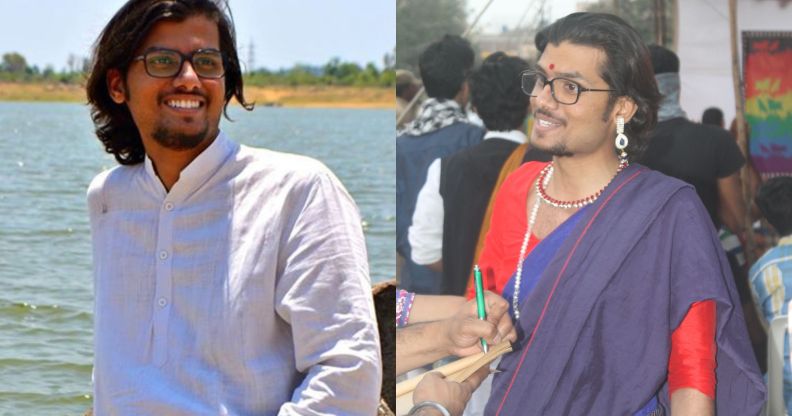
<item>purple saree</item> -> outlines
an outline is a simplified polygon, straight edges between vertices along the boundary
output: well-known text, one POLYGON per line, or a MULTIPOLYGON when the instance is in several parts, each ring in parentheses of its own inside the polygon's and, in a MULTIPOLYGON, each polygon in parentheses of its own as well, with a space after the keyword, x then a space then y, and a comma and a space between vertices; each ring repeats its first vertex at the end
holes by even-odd
POLYGON ((519 339, 514 352, 505 356, 493 381, 492 394, 485 411, 486 415, 633 415, 655 396, 668 408, 667 367, 670 349, 670 335, 683 319, 691 303, 711 298, 717 302, 717 364, 716 410, 718 415, 755 415, 760 412, 764 398, 764 386, 750 346, 741 309, 729 268, 706 211, 691 186, 638 165, 627 169, 617 176, 596 203, 586 209, 539 276, 535 286, 520 305, 519 339))

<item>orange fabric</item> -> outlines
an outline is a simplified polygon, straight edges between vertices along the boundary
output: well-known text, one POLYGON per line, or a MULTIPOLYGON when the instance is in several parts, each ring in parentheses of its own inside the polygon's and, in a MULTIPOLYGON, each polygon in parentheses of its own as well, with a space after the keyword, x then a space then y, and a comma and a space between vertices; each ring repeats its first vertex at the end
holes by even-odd
MULTIPOLYGON (((483 277, 485 289, 500 293, 511 276, 515 272, 521 246, 527 226, 527 199, 532 185, 539 173, 548 163, 542 162, 527 162, 519 167, 506 178, 497 194, 493 206, 489 229, 478 262, 483 277)), ((467 298, 473 298, 475 293, 472 276, 469 276, 467 298)), ((532 235, 527 252, 531 251, 539 241, 532 235)))
MULTIPOLYGON (((485 239, 490 227, 490 220, 497 194, 503 183, 508 176, 521 165, 528 147, 527 142, 515 148, 505 162, 500 171, 499 176, 493 189, 482 222, 477 242, 474 253, 474 265, 479 263, 480 255, 484 245, 485 239)), ((472 267, 469 276, 469 282, 473 282, 472 267)), ((468 284, 468 291, 473 287, 468 284)))
POLYGON ((716 323, 716 305, 714 300, 706 300, 693 304, 677 329, 673 332, 671 341, 672 345, 669 361, 669 395, 673 394, 677 389, 685 387, 696 389, 714 400, 715 396, 715 389, 716 345, 715 341, 716 323))

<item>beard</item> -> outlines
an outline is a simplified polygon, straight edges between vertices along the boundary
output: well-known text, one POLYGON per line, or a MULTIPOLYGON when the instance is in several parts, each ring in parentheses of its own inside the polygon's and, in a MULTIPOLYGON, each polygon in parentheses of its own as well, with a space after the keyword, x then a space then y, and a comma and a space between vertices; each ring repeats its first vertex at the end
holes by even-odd
POLYGON ((559 143, 554 145, 547 149, 540 149, 546 152, 555 157, 572 157, 574 154, 567 149, 566 145, 562 143, 559 143))
MULTIPOLYGON (((530 140, 530 145, 535 148, 545 152, 556 157, 570 157, 574 155, 567 147, 565 142, 562 140, 556 143, 550 144, 546 146, 537 142, 540 142, 537 140, 530 140)), ((556 116, 550 111, 543 108, 538 108, 533 112, 535 120, 537 114, 541 114, 552 119, 556 120, 562 124, 562 126, 566 126, 566 122, 563 118, 556 116)), ((534 130, 533 135, 538 134, 534 130)))
POLYGON ((532 139, 530 146, 534 148, 542 151, 551 155, 555 157, 570 157, 574 155, 574 152, 569 151, 565 143, 556 143, 549 146, 543 146, 532 139))
POLYGON ((208 120, 204 120, 203 124, 197 132, 189 133, 175 131, 164 123, 158 123, 153 132, 152 136, 157 143, 166 148, 173 150, 188 150, 196 147, 208 138, 209 130, 209 125, 208 120))

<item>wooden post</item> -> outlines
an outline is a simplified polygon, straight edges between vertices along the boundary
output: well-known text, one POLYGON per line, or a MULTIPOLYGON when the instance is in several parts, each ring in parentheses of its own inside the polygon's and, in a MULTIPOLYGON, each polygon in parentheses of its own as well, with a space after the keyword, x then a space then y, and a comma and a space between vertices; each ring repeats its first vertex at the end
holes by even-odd
POLYGON ((671 8, 672 12, 672 19, 673 23, 672 28, 673 32, 672 33, 671 45, 670 49, 678 52, 679 28, 679 5, 678 0, 671 0, 672 4, 671 8))
MULTIPOLYGON (((742 191, 745 208, 744 226, 745 244, 744 251, 748 268, 755 261, 754 254, 755 246, 751 216, 752 197, 750 187, 750 176, 748 159, 749 155, 745 127, 745 107, 743 90, 744 86, 740 66, 740 57, 738 50, 737 9, 737 0, 729 0, 729 14, 733 83, 734 88, 736 111, 737 143, 746 158, 746 163, 741 170, 742 191)), ((738 233, 738 230, 731 230, 738 233)))
POLYGON ((664 46, 662 40, 662 32, 660 11, 662 2, 662 0, 653 0, 652 5, 652 14, 654 26, 654 43, 661 46, 664 46))

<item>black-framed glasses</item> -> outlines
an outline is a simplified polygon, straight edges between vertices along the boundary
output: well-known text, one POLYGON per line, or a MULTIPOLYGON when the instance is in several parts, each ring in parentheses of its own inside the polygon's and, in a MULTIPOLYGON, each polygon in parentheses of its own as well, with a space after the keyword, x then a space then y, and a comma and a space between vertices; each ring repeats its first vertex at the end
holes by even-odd
POLYGON ((158 78, 170 78, 175 76, 181 72, 185 60, 189 61, 198 77, 215 79, 223 77, 225 73, 225 56, 221 51, 214 49, 198 49, 188 54, 184 54, 175 50, 163 48, 154 48, 148 50, 142 55, 133 58, 133 60, 143 60, 146 72, 150 76, 158 78))
POLYGON ((581 92, 613 92, 616 90, 610 89, 597 89, 587 88, 574 81, 561 77, 549 79, 542 73, 535 71, 524 71, 521 75, 521 89, 528 96, 535 97, 539 95, 545 86, 549 84, 551 93, 555 101, 561 104, 568 105, 575 104, 579 99, 581 92))

